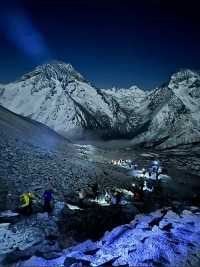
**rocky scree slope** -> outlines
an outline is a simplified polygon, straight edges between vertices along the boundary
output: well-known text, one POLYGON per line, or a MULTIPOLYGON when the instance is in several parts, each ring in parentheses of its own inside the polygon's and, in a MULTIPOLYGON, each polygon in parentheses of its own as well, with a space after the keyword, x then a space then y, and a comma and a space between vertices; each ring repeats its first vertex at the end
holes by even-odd
POLYGON ((54 190, 55 198, 61 200, 71 199, 76 201, 77 189, 81 188, 85 188, 97 182, 102 190, 106 187, 122 186, 122 183, 127 184, 131 182, 132 178, 127 176, 108 165, 88 161, 83 159, 80 150, 55 133, 51 130, 41 124, 15 114, 3 108, 0 108, 0 196, 0 209, 14 209, 18 203, 19 197, 23 192, 32 191, 38 196, 39 200, 45 189, 50 187, 54 190))

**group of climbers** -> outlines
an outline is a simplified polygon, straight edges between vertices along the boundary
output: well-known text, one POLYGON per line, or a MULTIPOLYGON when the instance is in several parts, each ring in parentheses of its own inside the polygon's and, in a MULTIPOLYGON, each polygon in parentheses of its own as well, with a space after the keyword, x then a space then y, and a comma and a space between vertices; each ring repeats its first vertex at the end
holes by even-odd
POLYGON ((135 165, 133 161, 129 159, 127 160, 120 159, 118 160, 113 160, 112 159, 111 164, 115 166, 119 166, 131 169, 133 169, 131 168, 135 169, 139 166, 136 164, 135 165))
POLYGON ((135 163, 131 160, 130 159, 126 160, 118 159, 120 160, 113 160, 111 161, 112 165, 117 166, 123 167, 124 168, 133 170, 134 176, 144 177, 148 176, 151 180, 152 179, 158 180, 159 178, 160 173, 161 175, 162 169, 159 160, 155 160, 150 163, 147 169, 144 168, 141 170, 138 169, 138 164, 135 163))
MULTIPOLYGON (((21 205, 18 210, 19 210, 20 213, 27 216, 31 215, 33 211, 33 207, 32 207, 34 199, 35 199, 35 195, 31 192, 26 192, 20 196, 20 199, 21 205)), ((51 188, 50 190, 46 190, 43 195, 43 211, 46 212, 51 212, 52 210, 53 190, 52 192, 51 188)))
POLYGON ((86 189, 82 189, 78 190, 78 195, 79 199, 78 204, 80 208, 84 208, 86 207, 95 200, 96 200, 97 203, 101 203, 101 200, 104 199, 104 204, 107 203, 107 205, 111 205, 115 206, 120 205, 125 205, 122 203, 127 203, 127 195, 128 197, 130 202, 139 202, 143 201, 143 192, 144 182, 142 182, 138 185, 132 184, 132 186, 130 190, 129 191, 124 189, 119 188, 109 189, 105 192, 104 193, 100 193, 99 191, 94 192, 94 191, 91 191, 91 187, 86 189))
MULTIPOLYGON (((84 206, 86 201, 93 199, 97 199, 101 195, 99 189, 98 184, 96 183, 85 189, 79 189, 77 193, 78 193, 79 205, 82 209, 84 206)), ((143 179, 139 185, 133 184, 130 191, 133 197, 131 201, 143 201, 144 195, 144 191, 152 192, 154 190, 153 185, 151 188, 147 186, 147 181, 144 180, 143 179)), ((32 215, 32 207, 33 201, 35 197, 32 192, 26 192, 19 198, 22 204, 20 207, 20 212, 25 215, 32 215)), ((106 202, 112 205, 120 205, 123 195, 122 191, 119 189, 111 189, 105 196, 106 202)), ((50 189, 44 192, 42 197, 43 199, 43 212, 51 212, 52 210, 53 191, 50 189)), ((148 173, 150 178, 154 173, 156 175, 156 179, 158 182, 158 178, 160 171, 160 160, 153 160, 149 166, 148 173)), ((127 163, 131 164, 136 171, 138 166, 131 161, 127 160, 126 164, 127 163)), ((119 162, 115 161, 112 162, 114 165, 119 163, 121 164, 124 162, 120 159, 119 162)), ((141 173, 145 175, 146 171, 144 168, 141 173)))
POLYGON ((89 186, 86 188, 82 188, 78 190, 77 190, 79 201, 79 206, 82 208, 84 206, 84 202, 90 199, 96 199, 94 198, 98 197, 99 193, 99 188, 97 183, 92 184, 94 185, 89 186))
MULTIPOLYGON (((134 173, 136 178, 142 178, 140 183, 136 185, 137 184, 132 184, 132 186, 130 190, 133 195, 133 199, 132 197, 133 202, 140 202, 144 201, 144 196, 151 195, 153 192, 157 194, 158 192, 160 195, 161 189, 161 184, 159 178, 159 176, 162 172, 161 164, 159 160, 154 160, 150 163, 148 168, 146 169, 144 168, 141 170, 138 169, 138 165, 132 161, 126 160, 125 163, 131 162, 134 173)), ((112 198, 111 204, 116 203, 116 204, 120 202, 119 199, 122 195, 118 194, 118 192, 113 190, 111 200, 112 198), (118 202, 117 200, 116 195, 118 195, 118 202)), ((120 161, 121 164, 124 161, 120 161)))

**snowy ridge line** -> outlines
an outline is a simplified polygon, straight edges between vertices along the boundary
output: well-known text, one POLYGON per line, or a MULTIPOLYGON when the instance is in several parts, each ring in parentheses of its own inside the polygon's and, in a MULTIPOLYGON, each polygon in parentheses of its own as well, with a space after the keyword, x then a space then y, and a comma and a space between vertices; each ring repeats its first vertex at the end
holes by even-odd
POLYGON ((154 147, 161 149, 165 149, 179 145, 200 142, 200 73, 188 69, 180 71, 172 75, 164 85, 149 92, 144 91, 136 86, 132 86, 127 89, 124 88, 98 89, 90 83, 78 72, 74 69, 72 65, 57 61, 39 66, 30 73, 26 74, 19 80, 13 83, 6 85, 0 85, 0 104, 12 111, 18 114, 31 118, 44 124, 56 131, 60 134, 75 139, 82 139, 90 133, 89 138, 105 138, 110 139, 129 138, 133 146, 154 147))

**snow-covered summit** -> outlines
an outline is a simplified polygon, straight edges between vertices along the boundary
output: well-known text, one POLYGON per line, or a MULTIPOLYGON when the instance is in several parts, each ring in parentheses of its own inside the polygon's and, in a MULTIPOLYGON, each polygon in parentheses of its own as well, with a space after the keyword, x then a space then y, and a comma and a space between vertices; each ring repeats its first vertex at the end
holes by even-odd
POLYGON ((36 68, 35 70, 25 75, 19 80, 17 82, 11 83, 0 88, 0 104, 14 112, 31 118, 45 124, 60 133, 74 135, 74 132, 82 132, 82 130, 103 130, 112 129, 118 120, 113 112, 113 109, 105 98, 103 93, 98 90, 85 80, 82 75, 75 70, 72 65, 59 62, 52 62, 54 63, 45 64, 36 68))
POLYGON ((178 83, 190 80, 191 79, 195 79, 200 77, 198 72, 190 69, 183 69, 171 75, 170 81, 173 81, 174 83, 178 83))
POLYGON ((32 71, 22 76, 21 80, 24 80, 29 79, 36 76, 41 79, 54 79, 60 81, 65 81, 69 82, 74 80, 85 81, 84 77, 78 72, 77 72, 71 64, 67 64, 63 62, 57 61, 52 61, 52 62, 45 64, 41 65, 37 67, 32 71))

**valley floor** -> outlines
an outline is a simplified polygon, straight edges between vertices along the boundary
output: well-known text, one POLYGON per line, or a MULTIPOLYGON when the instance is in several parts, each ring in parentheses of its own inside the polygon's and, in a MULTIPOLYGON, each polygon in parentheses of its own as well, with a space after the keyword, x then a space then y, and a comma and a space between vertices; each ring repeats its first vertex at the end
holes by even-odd
MULTIPOLYGON (((199 266, 200 241, 199 224, 200 214, 199 203, 193 203, 200 191, 199 174, 198 149, 194 150, 190 147, 165 151, 136 150, 128 145, 122 148, 122 144, 114 142, 82 145, 62 145, 55 151, 48 151, 31 147, 15 140, 10 140, 2 135, 6 141, 1 141, 0 173, 4 179, 0 189, 7 198, 7 190, 13 194, 15 200, 21 192, 21 185, 25 191, 29 184, 39 195, 50 182, 55 190, 55 208, 53 214, 42 213, 40 206, 31 217, 17 216, 13 218, 5 215, 0 218, 0 267, 48 267, 121 266, 139 267, 175 266, 179 267, 186 266, 199 266), (103 207, 95 206, 81 210, 70 210, 62 201, 72 199, 76 202, 75 192, 77 188, 89 186, 94 180, 99 182, 102 190, 109 187, 128 187, 134 179, 125 168, 114 167, 110 164, 112 159, 130 159, 137 163, 140 168, 147 167, 150 161, 156 158, 160 159, 163 166, 170 179, 161 181, 163 191, 161 196, 150 197, 142 209, 132 205, 103 207), (11 187, 12 180, 16 187, 11 187), (66 189, 76 188, 71 191, 66 189)), ((15 202, 9 203, 9 207, 15 206, 15 202)), ((1 207, 6 204, 1 198, 1 207)))
POLYGON ((130 141, 126 140, 116 140, 118 141, 98 142, 94 142, 86 145, 78 144, 77 147, 81 156, 89 161, 107 164, 111 162, 114 158, 115 160, 124 159, 131 159, 138 165, 140 169, 144 168, 148 168, 151 161, 158 158, 161 162, 165 172, 172 178, 165 186, 172 188, 170 194, 173 193, 175 198, 180 199, 190 199, 195 196, 199 195, 200 189, 200 144, 188 145, 178 147, 166 150, 141 149, 137 149, 131 146, 130 141))

